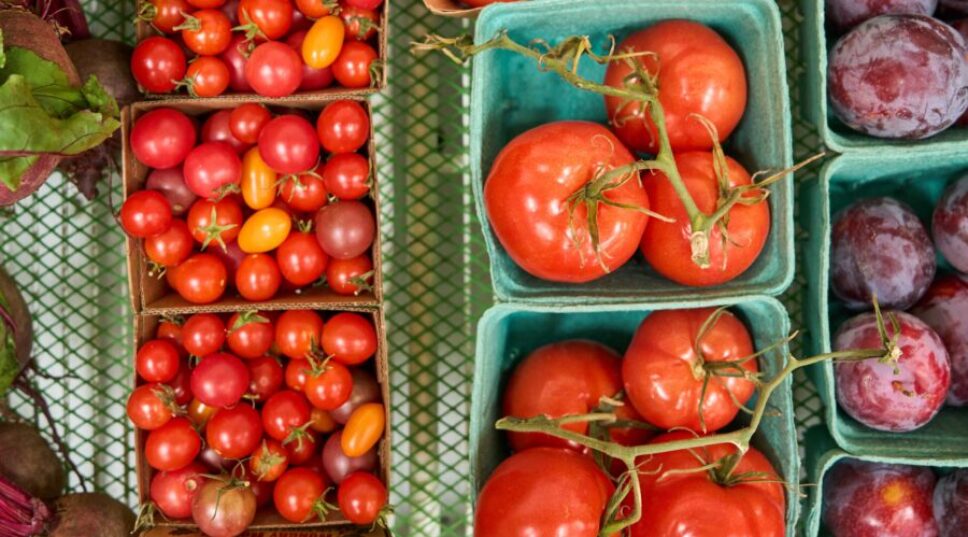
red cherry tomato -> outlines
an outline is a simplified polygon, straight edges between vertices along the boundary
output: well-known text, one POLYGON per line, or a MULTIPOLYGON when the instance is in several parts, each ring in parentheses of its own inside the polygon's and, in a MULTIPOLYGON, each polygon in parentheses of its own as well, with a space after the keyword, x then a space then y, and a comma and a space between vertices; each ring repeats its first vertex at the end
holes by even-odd
MULTIPOLYGON (((332 85, 334 78, 330 67, 320 68, 314 68, 303 62, 302 79, 299 89, 303 91, 313 91, 323 89, 332 85)), ((307 34, 307 30, 301 30, 290 34, 286 42, 296 53, 301 55, 302 51, 302 46, 307 34)), ((306 0, 306 1, 319 3, 322 0, 306 0)))
POLYGON ((245 65, 245 79, 257 94, 269 97, 281 97, 293 94, 299 87, 302 81, 302 62, 298 54, 285 43, 270 41, 258 45, 249 57, 245 65))
POLYGON ((294 174, 308 171, 316 167, 319 156, 319 144, 312 127, 311 123, 304 118, 294 114, 287 114, 275 118, 265 125, 260 134, 258 144, 260 155, 269 166, 278 173, 289 174, 294 174))
POLYGON ((172 40, 158 36, 153 36, 139 42, 132 52, 130 67, 132 75, 136 81, 147 93, 169 93, 175 89, 177 82, 184 77, 187 68, 185 55, 181 48, 172 40))
POLYGON ((285 370, 285 384, 291 389, 300 392, 304 392, 306 382, 311 368, 309 364, 304 360, 290 360, 287 364, 285 370))
POLYGON ((279 514, 288 521, 295 523, 304 523, 315 517, 325 521, 324 511, 320 508, 325 502, 324 495, 326 488, 326 481, 320 473, 306 468, 291 468, 278 479, 274 492, 274 504, 279 514))
POLYGON ((323 321, 318 314, 310 310, 290 310, 283 313, 276 322, 276 333, 275 338, 276 346, 283 355, 295 360, 302 360, 312 351, 314 346, 321 345, 324 327, 323 321))
POLYGON ((120 215, 121 224, 127 234, 137 238, 146 238, 164 233, 170 227, 173 217, 170 204, 162 193, 151 190, 142 190, 128 196, 121 208, 120 215))
POLYGON ((380 22, 380 17, 378 13, 372 9, 363 8, 349 5, 344 5, 340 11, 339 15, 343 21, 346 27, 346 38, 360 41, 366 41, 375 36, 379 28, 380 22))
POLYGON ((274 328, 272 322, 267 316, 255 311, 246 311, 233 314, 229 319, 227 325, 227 341, 229 350, 236 355, 243 358, 258 358, 268 353, 274 340, 274 328))
POLYGON ((201 144, 192 150, 186 158, 183 170, 186 184, 192 192, 204 199, 213 199, 217 198, 228 189, 236 189, 241 181, 241 161, 237 153, 229 144, 222 142, 209 142, 201 144))
POLYGON ((313 174, 305 174, 285 180, 282 185, 280 192, 281 199, 291 208, 296 211, 309 213, 314 212, 326 205, 328 193, 323 180, 318 177, 320 168, 316 168, 313 174))
POLYGON ((241 154, 245 152, 251 145, 236 138, 232 132, 230 126, 231 111, 227 110, 220 110, 211 115, 204 123, 201 130, 201 142, 224 142, 232 146, 236 153, 241 154))
POLYGON ((187 319, 182 327, 182 343, 186 351, 195 356, 202 357, 218 352, 224 343, 226 335, 226 328, 221 318, 215 314, 207 313, 199 313, 191 316, 187 319))
POLYGON ((137 428, 147 430, 154 430, 160 428, 171 420, 173 416, 173 405, 171 399, 173 394, 168 391, 164 385, 153 383, 140 386, 133 391, 129 397, 126 410, 128 417, 137 428))
POLYGON ((278 265, 271 255, 262 253, 247 255, 243 260, 236 274, 235 284, 240 295, 244 298, 251 301, 263 301, 272 298, 278 290, 282 280, 278 265))
POLYGON ((211 56, 221 54, 229 45, 232 36, 231 32, 232 24, 224 13, 216 9, 201 9, 187 16, 181 35, 184 42, 188 49, 201 56, 211 56))
POLYGON ((171 381, 177 375, 180 365, 180 353, 173 342, 163 339, 155 339, 145 342, 138 350, 136 356, 136 370, 139 376, 147 382, 165 383, 171 381))
POLYGON ((131 149, 137 159, 150 168, 163 169, 171 168, 181 164, 195 145, 196 137, 195 125, 183 112, 170 108, 160 108, 148 112, 136 119, 130 137, 131 149))
POLYGON ((144 247, 147 257, 153 262, 164 267, 173 267, 184 261, 191 254, 194 245, 192 235, 185 221, 180 219, 173 219, 168 229, 162 233, 145 239, 144 247))
POLYGON ((288 390, 284 390, 275 394, 268 399, 262 409, 262 420, 265 434, 278 441, 285 442, 295 430, 300 428, 310 421, 311 416, 310 405, 303 394, 288 390))
POLYGON ((198 58, 189 65, 185 79, 190 95, 203 98, 220 96, 229 87, 230 73, 226 64, 216 56, 203 56, 198 58))
POLYGON ((162 471, 174 471, 185 467, 191 463, 199 453, 201 446, 201 439, 188 420, 184 418, 173 418, 164 425, 150 432, 145 443, 145 457, 150 467, 162 471))
MULTIPOLYGON (((675 220, 671 223, 652 219, 641 237, 641 250, 646 260, 660 274, 680 284, 694 286, 718 285, 734 279, 747 270, 760 255, 770 230, 770 208, 766 200, 750 204, 737 204, 729 211, 727 228, 729 239, 724 241, 719 225, 714 227, 709 240, 709 266, 703 269, 693 261, 689 219, 682 203, 676 195, 668 179, 660 171, 644 182, 653 211, 675 220)), ((716 211, 720 189, 714 170, 713 155, 707 152, 687 152, 676 155, 676 163, 683 181, 699 209, 707 215, 716 211)), ((726 157, 730 186, 749 185, 753 180, 743 167, 732 158, 726 157)), ((754 190, 746 193, 743 197, 754 198, 759 194, 754 190)))
POLYGON ((276 359, 270 356, 262 356, 248 361, 250 373, 250 381, 249 392, 258 401, 264 401, 279 391, 283 383, 283 368, 276 359))
POLYGON ((292 464, 301 466, 309 464, 312 461, 320 462, 317 451, 318 437, 312 430, 306 430, 299 433, 296 437, 283 442, 284 447, 286 448, 289 455, 289 459, 292 464))
POLYGON ((278 248, 276 252, 276 259, 283 278, 292 285, 299 287, 308 285, 320 279, 324 272, 329 259, 320 246, 314 234, 307 232, 296 232, 290 234, 287 238, 278 248))
MULTIPOLYGON (((712 147, 711 136, 701 123, 689 115, 699 114, 713 123, 718 131, 719 141, 725 140, 740 121, 746 106, 747 94, 746 73, 741 59, 728 43, 713 30, 700 23, 683 20, 672 20, 658 23, 629 36, 618 45, 617 50, 654 53, 637 59, 647 72, 655 76, 671 146, 674 151, 704 150, 712 147)), ((656 134, 648 110, 617 97, 605 97, 607 113, 619 139, 631 149, 648 153, 657 153, 656 134)), ((610 63, 605 76, 605 84, 620 88, 633 69, 625 60, 610 63)))
POLYGON ((293 20, 293 6, 289 0, 240 0, 238 10, 238 18, 243 26, 252 24, 260 36, 268 40, 277 40, 289 33, 293 20))
POLYGON ((369 161, 363 156, 357 153, 334 154, 327 162, 322 173, 323 181, 327 191, 341 200, 356 200, 364 197, 370 193, 370 170, 369 161))
POLYGON ((183 359, 180 365, 179 370, 174 380, 169 383, 174 394, 175 402, 179 405, 187 405, 192 400, 193 396, 190 383, 191 371, 188 361, 183 359))
POLYGON ((155 336, 159 339, 165 339, 170 341, 175 344, 178 349, 182 347, 182 323, 178 317, 163 317, 159 322, 157 327, 155 336))
POLYGON ((278 442, 271 439, 264 439, 254 452, 249 460, 248 465, 250 473, 260 481, 267 482, 275 481, 285 472, 288 467, 288 451, 278 442))
POLYGON ((193 204, 188 215, 188 228, 193 238, 200 244, 204 251, 213 241, 224 250, 229 244, 236 240, 239 233, 243 217, 242 209, 236 198, 228 197, 216 202, 204 199, 200 199, 193 204))
POLYGON ((231 408, 223 408, 218 410, 206 426, 206 437, 207 445, 213 448, 217 454, 227 459, 241 459, 253 453, 259 445, 263 432, 259 412, 247 404, 240 404, 231 408))
POLYGON ((338 493, 338 503, 340 510, 351 523, 359 525, 373 524, 380 515, 388 500, 388 493, 385 485, 375 476, 369 472, 358 471, 349 475, 339 484, 338 493))
POLYGON ((225 63, 229 69, 230 79, 229 86, 235 92, 246 93, 254 91, 246 79, 245 70, 245 66, 248 60, 247 56, 245 35, 235 34, 232 38, 227 48, 219 56, 225 63))
POLYGON ((219 409, 216 407, 207 405, 198 400, 193 398, 187 408, 187 415, 193 424, 199 429, 205 426, 219 409))
POLYGON ((347 365, 356 365, 365 361, 374 355, 377 349, 377 335, 372 322, 360 314, 348 312, 343 312, 337 314, 327 321, 324 328, 322 344, 323 350, 327 355, 340 362, 347 365))
POLYGON ((379 81, 372 80, 374 63, 379 57, 375 49, 365 42, 351 40, 344 43, 342 48, 332 67, 333 76, 338 83, 347 88, 367 88, 379 81))
POLYGON ((207 405, 220 408, 229 407, 237 404, 248 389, 250 381, 249 370, 239 358, 225 353, 215 353, 204 357, 192 372, 191 379, 192 392, 197 399, 207 405))
POLYGON ((174 27, 184 23, 184 17, 183 13, 191 11, 188 3, 184 0, 150 0, 151 7, 144 14, 146 19, 150 21, 153 27, 165 34, 171 34, 175 32, 174 27))
POLYGON ((173 471, 156 473, 151 481, 149 492, 150 499, 155 504, 165 517, 173 520, 191 517, 191 504, 198 491, 207 479, 203 475, 208 473, 208 469, 200 463, 194 462, 184 468, 173 471))
POLYGON ((318 141, 328 153, 350 153, 355 152, 364 146, 370 135, 370 122, 366 110, 359 102, 350 100, 340 100, 327 105, 320 114, 317 120, 317 127, 318 141))
POLYGON ((348 368, 334 360, 323 366, 323 370, 317 373, 311 372, 307 377, 304 389, 307 398, 314 407, 323 410, 333 410, 339 407, 349 399, 353 385, 353 380, 348 368))
POLYGON ((241 141, 247 144, 253 144, 257 143, 259 135, 262 129, 271 119, 271 114, 268 109, 261 105, 256 103, 244 103, 235 108, 230 114, 230 128, 233 135, 241 141))
POLYGON ((326 270, 326 280, 332 292, 342 295, 354 295, 366 290, 372 290, 373 274, 373 264, 368 255, 364 254, 350 259, 331 259, 326 270))

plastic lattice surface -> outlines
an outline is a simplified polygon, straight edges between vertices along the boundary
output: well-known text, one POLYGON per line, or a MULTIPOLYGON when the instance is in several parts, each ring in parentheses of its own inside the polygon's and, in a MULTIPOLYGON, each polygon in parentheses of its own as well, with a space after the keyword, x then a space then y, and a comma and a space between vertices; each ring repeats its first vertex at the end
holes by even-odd
MULTIPOLYGON (((374 122, 377 132, 379 181, 383 203, 384 261, 394 429, 392 495, 396 536, 454 537, 466 535, 470 513, 467 453, 468 417, 475 328, 478 317, 492 302, 486 257, 471 199, 466 149, 469 68, 455 65, 440 55, 412 56, 408 44, 430 33, 450 35, 471 31, 470 22, 431 16, 418 0, 392 0, 389 88, 374 100, 374 122)), ((122 236, 113 219, 106 193, 88 204, 60 177, 54 177, 32 198, 0 216, 0 253, 3 263, 25 289, 36 321, 36 354, 39 368, 51 377, 35 381, 50 403, 52 411, 87 485, 135 503, 133 432, 125 417, 124 405, 131 380, 131 314, 128 302, 122 236)), ((83 0, 93 32, 100 37, 133 40, 133 3, 122 0, 83 0)), ((781 0, 791 89, 796 87, 801 72, 798 29, 802 19, 793 0, 781 0)), ((820 404, 811 385, 798 376, 795 393, 798 423, 802 428, 820 420, 820 404)), ((799 96, 794 90, 795 150, 799 159, 816 152, 820 145, 814 129, 799 118, 799 96)), ((796 326, 801 326, 802 275, 783 298, 796 326)), ((15 396, 10 406, 29 419, 38 419, 29 403, 15 396)), ((72 475, 69 487, 80 489, 80 480, 72 475)))

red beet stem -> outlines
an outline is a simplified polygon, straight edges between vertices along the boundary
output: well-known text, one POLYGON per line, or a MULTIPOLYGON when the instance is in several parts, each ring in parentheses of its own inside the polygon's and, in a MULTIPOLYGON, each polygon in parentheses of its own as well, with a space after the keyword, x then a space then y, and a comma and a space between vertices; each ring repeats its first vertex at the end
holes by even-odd
POLYGON ((61 41, 74 41, 92 38, 87 21, 79 0, 36 0, 35 13, 45 20, 53 20, 70 32, 68 36, 63 36, 61 41))
POLYGON ((40 534, 44 530, 51 515, 50 509, 40 500, 31 496, 16 485, 0 475, 0 537, 29 537, 40 534))

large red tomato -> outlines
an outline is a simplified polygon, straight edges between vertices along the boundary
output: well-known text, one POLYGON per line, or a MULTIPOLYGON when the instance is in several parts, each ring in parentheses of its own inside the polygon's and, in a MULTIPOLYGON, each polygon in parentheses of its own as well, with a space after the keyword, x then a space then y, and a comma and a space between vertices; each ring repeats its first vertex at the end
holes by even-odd
MULTIPOLYGON (((503 415, 525 418, 541 415, 555 418, 570 414, 587 414, 598 408, 602 397, 614 398, 621 390, 620 357, 615 351, 599 343, 585 340, 571 340, 546 345, 532 352, 516 367, 503 394, 503 415)), ((509 442, 513 450, 518 451, 538 446, 565 447, 581 450, 581 446, 546 435, 534 433, 509 433, 509 442)), ((574 423, 564 427, 582 434, 587 434, 587 423, 574 423)), ((625 416, 630 419, 638 419, 638 416, 625 416)), ((645 436, 637 443, 645 443, 645 436)))
MULTIPOLYGON (((643 496, 643 512, 641 520, 631 527, 631 537, 781 537, 785 535, 785 494, 778 475, 764 454, 751 447, 736 463, 731 472, 725 469, 726 458, 737 454, 737 448, 730 444, 718 444, 698 450, 684 450, 654 455, 642 464, 639 477, 643 496), (702 465, 721 463, 712 470, 701 470, 702 465)), ((688 432, 673 432, 657 438, 652 443, 659 443, 692 438, 688 432)))
POLYGON ((475 512, 474 535, 478 537, 521 537, 544 536, 567 537, 597 537, 600 527, 600 520, 614 488, 609 479, 591 458, 566 449, 541 447, 522 451, 503 461, 493 472, 480 493, 475 512))
MULTIPOLYGON (((715 312, 713 308, 655 311, 640 324, 626 353, 622 368, 626 393, 634 408, 649 422, 663 429, 682 427, 701 432, 713 432, 729 424, 739 411, 738 403, 745 404, 753 394, 755 386, 751 381, 736 376, 737 370, 726 370, 719 376, 713 374, 710 367, 703 368, 704 363, 711 366, 751 356, 754 351, 749 332, 739 319, 727 311, 723 311, 700 339, 700 330, 715 312), (703 401, 702 422, 699 409, 705 374, 710 374, 703 401)), ((738 366, 752 374, 759 370, 754 358, 738 366)))
MULTIPOLYGON (((560 121, 539 126, 518 136, 503 148, 494 163, 484 186, 485 204, 491 225, 500 242, 513 260, 528 273, 546 280, 578 283, 596 279, 621 266, 631 258, 648 220, 648 216, 636 210, 597 203, 600 263, 591 239, 587 218, 588 203, 575 204, 572 215, 568 198, 588 185, 603 172, 634 163, 634 157, 609 130, 599 124, 577 121, 560 121)), ((604 197, 613 202, 649 209, 649 200, 636 175, 620 186, 604 191, 604 197)))
MULTIPOLYGON (((642 56, 637 59, 649 74, 656 76, 660 102, 662 106, 671 146, 674 151, 709 149, 713 146, 710 134, 702 124, 690 115, 697 114, 704 116, 716 127, 720 141, 725 140, 738 124, 746 107, 747 87, 744 65, 738 55, 722 37, 706 26, 692 21, 674 20, 660 23, 630 35, 618 45, 618 52, 651 52, 655 55, 642 56)), ((633 150, 656 153, 658 149, 656 133, 647 109, 617 97, 605 97, 607 114, 619 138, 633 150)), ((633 70, 627 61, 621 60, 610 63, 605 79, 607 85, 620 87, 633 70)))
MULTIPOLYGON (((728 212, 728 240, 724 241, 720 226, 715 225, 709 239, 709 267, 701 268, 692 258, 690 220, 682 203, 663 173, 645 177, 644 184, 654 211, 675 220, 671 223, 653 219, 642 235, 641 250, 645 258, 658 273, 680 284, 694 286, 708 286, 722 284, 735 278, 747 270, 756 260, 764 247, 770 228, 770 211, 768 202, 763 200, 751 205, 737 204, 728 212)), ((716 210, 720 187, 715 175, 712 152, 687 152, 676 155, 676 163, 682 179, 700 211, 709 216, 716 210)), ((730 186, 749 185, 752 181, 750 175, 741 165, 730 157, 726 157, 730 186)), ((745 198, 757 198, 758 192, 752 191, 745 193, 745 198)))

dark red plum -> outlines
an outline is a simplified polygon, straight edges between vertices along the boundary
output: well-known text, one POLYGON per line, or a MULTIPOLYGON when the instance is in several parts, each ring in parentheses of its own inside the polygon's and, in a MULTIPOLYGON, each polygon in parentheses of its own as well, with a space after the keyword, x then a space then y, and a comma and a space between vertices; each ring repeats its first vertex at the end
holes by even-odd
POLYGON ((828 95, 832 110, 850 128, 875 137, 897 139, 922 139, 934 135, 952 125, 968 108, 968 64, 965 57, 965 41, 959 33, 941 21, 922 15, 883 15, 868 20, 844 35, 830 51, 828 67, 828 95))
POLYGON ((831 290, 850 310, 872 309, 872 294, 876 293, 880 305, 890 309, 908 309, 926 292, 935 275, 936 265, 934 249, 925 227, 907 205, 890 198, 871 198, 854 203, 835 216, 831 240, 831 290))
POLYGON ((935 488, 933 501, 934 513, 940 532, 940 537, 964 537, 968 531, 968 469, 959 469, 941 478, 935 488))
POLYGON ((948 262, 956 269, 961 272, 968 272, 968 175, 947 187, 934 210, 932 221, 932 229, 935 245, 948 262))
POLYGON ((826 0, 826 16, 839 30, 847 30, 873 17, 886 14, 911 14, 932 15, 937 7, 939 0, 826 0))
POLYGON ((956 406, 965 406, 968 402, 968 282, 957 276, 945 276, 936 281, 922 300, 911 312, 929 325, 941 338, 948 352, 951 366, 951 384, 947 399, 948 404, 956 406))
POLYGON ((833 537, 935 537, 939 535, 938 526, 934 519, 932 507, 932 496, 936 481, 934 473, 929 468, 851 460, 844 460, 833 467, 825 478, 823 498, 823 520, 833 537))
MULTIPOLYGON (((900 353, 897 363, 884 363, 877 359, 835 363, 836 396, 841 408, 856 420, 873 429, 892 432, 906 432, 920 428, 931 420, 944 404, 950 385, 950 365, 948 355, 941 338, 925 323, 912 315, 901 312, 893 312, 900 327, 898 342, 900 353)), ((833 345, 836 350, 879 348, 882 344, 874 313, 866 313, 852 318, 843 324, 836 336, 833 345)), ((888 334, 893 337, 895 333, 890 320, 885 318, 888 334)))

